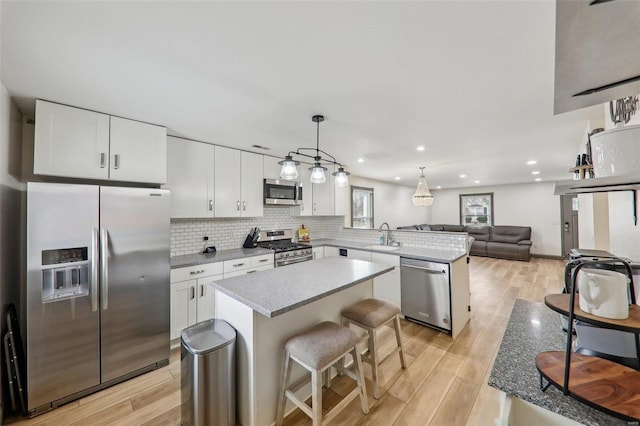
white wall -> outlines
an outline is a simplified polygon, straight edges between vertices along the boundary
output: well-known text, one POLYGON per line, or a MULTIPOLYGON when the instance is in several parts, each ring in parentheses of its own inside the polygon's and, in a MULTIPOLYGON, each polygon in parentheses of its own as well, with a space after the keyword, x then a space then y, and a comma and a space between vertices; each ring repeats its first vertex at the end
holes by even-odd
MULTIPOLYGON (((21 274, 22 232, 22 203, 23 187, 20 181, 21 173, 21 116, 17 108, 11 99, 4 85, 0 81, 0 306, 1 310, 0 321, 0 330, 5 330, 6 304, 14 302, 19 310, 19 303, 21 274)), ((0 368, 0 383, 4 383, 4 368, 0 368)), ((2 412, 0 408, 0 423, 2 423, 2 412)), ((2 400, 2 396, 0 392, 0 405, 2 400)))
MULTIPOLYGON (((429 223, 429 213, 430 209, 427 207, 420 207, 413 205, 412 200, 417 184, 417 178, 414 187, 411 187, 354 176, 350 176, 349 181, 351 186, 365 187, 374 189, 374 227, 377 228, 384 222, 388 223, 392 230, 400 226, 429 223)), ((345 227, 351 227, 351 214, 350 191, 348 195, 347 211, 345 217, 345 227)))
MULTIPOLYGON (((608 193, 608 204, 609 214, 608 218, 609 232, 609 250, 614 254, 618 256, 629 258, 636 261, 640 261, 640 222, 635 226, 633 222, 633 193, 629 191, 615 192, 608 193)), ((636 211, 636 216, 640 213, 636 211)))
POLYGON ((533 183, 523 184, 476 187, 432 191, 435 200, 431 208, 431 224, 459 224, 459 194, 488 193, 493 191, 494 215, 494 225, 505 225, 530 226, 532 230, 532 253, 557 256, 561 256, 561 228, 560 223, 561 213, 559 196, 554 196, 554 183, 533 183))

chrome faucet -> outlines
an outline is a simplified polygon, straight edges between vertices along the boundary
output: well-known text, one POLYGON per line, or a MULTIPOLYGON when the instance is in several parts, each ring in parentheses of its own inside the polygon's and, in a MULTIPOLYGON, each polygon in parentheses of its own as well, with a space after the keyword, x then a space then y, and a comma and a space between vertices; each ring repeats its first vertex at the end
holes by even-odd
POLYGON ((387 229, 386 245, 391 245, 390 228, 389 224, 386 222, 384 222, 380 225, 379 230, 381 233, 383 230, 384 225, 386 225, 387 229))

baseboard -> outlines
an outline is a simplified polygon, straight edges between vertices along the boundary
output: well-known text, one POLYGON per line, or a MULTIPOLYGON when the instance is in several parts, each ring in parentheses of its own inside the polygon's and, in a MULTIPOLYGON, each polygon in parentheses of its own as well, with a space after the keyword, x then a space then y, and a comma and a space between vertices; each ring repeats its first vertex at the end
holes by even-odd
POLYGON ((564 258, 562 256, 558 255, 538 254, 531 253, 531 257, 541 258, 559 260, 564 260, 564 258))

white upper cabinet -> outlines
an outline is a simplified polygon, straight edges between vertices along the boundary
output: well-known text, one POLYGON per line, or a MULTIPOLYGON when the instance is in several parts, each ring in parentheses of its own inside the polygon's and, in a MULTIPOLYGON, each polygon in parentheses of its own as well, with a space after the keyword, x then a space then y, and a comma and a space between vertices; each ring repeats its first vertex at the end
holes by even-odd
POLYGON ((340 188, 336 188, 334 183, 333 172, 333 167, 328 167, 326 174, 326 182, 322 184, 312 184, 310 181, 310 171, 307 169, 311 166, 303 163, 300 167, 300 181, 303 187, 303 205, 291 207, 291 214, 295 216, 345 216, 347 207, 349 187, 340 188))
POLYGON ((326 182, 322 184, 311 184, 313 187, 313 215, 324 216, 333 216, 335 213, 335 195, 334 190, 335 186, 331 174, 332 170, 331 169, 326 172, 327 176, 326 182))
POLYGON ((109 126, 110 116, 103 114, 38 100, 36 100, 36 119, 34 149, 34 174, 105 180, 109 178, 109 126))
POLYGON ((215 184, 214 211, 216 217, 255 217, 263 215, 263 201, 262 197, 263 183, 263 155, 239 151, 234 149, 215 146, 215 184))
POLYGON ((167 137, 167 144, 168 159, 167 182, 165 187, 171 190, 171 218, 214 218, 214 155, 215 147, 209 144, 173 137, 167 137))
POLYGON ((266 179, 279 180, 282 166, 277 163, 283 159, 267 155, 263 155, 264 174, 264 178, 266 179))
POLYGON ((241 161, 240 172, 242 207, 241 212, 241 216, 246 217, 256 217, 263 216, 263 207, 264 203, 263 196, 263 155, 247 152, 241 152, 241 161))
POLYGON ((310 171, 307 169, 309 165, 302 164, 299 168, 299 177, 298 181, 301 183, 302 189, 302 204, 290 208, 290 213, 294 216, 313 216, 313 184, 310 183, 310 171))
POLYGON ((162 127, 120 118, 72 107, 36 100, 36 119, 34 145, 34 174, 77 178, 161 184, 166 182, 166 129, 162 127))
POLYGON ((166 128, 158 126, 117 117, 111 117, 110 134, 110 168, 109 175, 111 180, 132 182, 165 183, 167 179, 167 137, 166 128))

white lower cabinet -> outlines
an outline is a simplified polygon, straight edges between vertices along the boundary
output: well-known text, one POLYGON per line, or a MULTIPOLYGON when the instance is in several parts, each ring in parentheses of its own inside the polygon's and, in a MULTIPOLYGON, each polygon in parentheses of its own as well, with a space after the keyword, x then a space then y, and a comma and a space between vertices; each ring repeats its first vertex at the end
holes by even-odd
POLYGON ((401 308, 400 265, 400 256, 376 253, 371 253, 371 261, 377 263, 396 267, 393 271, 383 274, 373 279, 373 294, 375 298, 389 302, 401 308))
POLYGON ((324 249, 324 257, 337 257, 338 255, 338 249, 337 247, 325 246, 324 249))
POLYGON ((324 253, 325 247, 313 247, 312 250, 313 255, 313 259, 319 259, 324 257, 324 253))
POLYGON ((347 258, 349 258, 367 261, 371 261, 371 257, 372 253, 369 251, 358 250, 352 249, 347 249, 347 258))
POLYGON ((180 268, 171 270, 170 335, 172 340, 180 337, 181 330, 196 323, 215 317, 215 301, 214 297, 215 291, 211 283, 223 279, 274 268, 274 254, 268 254, 239 259, 180 268))

